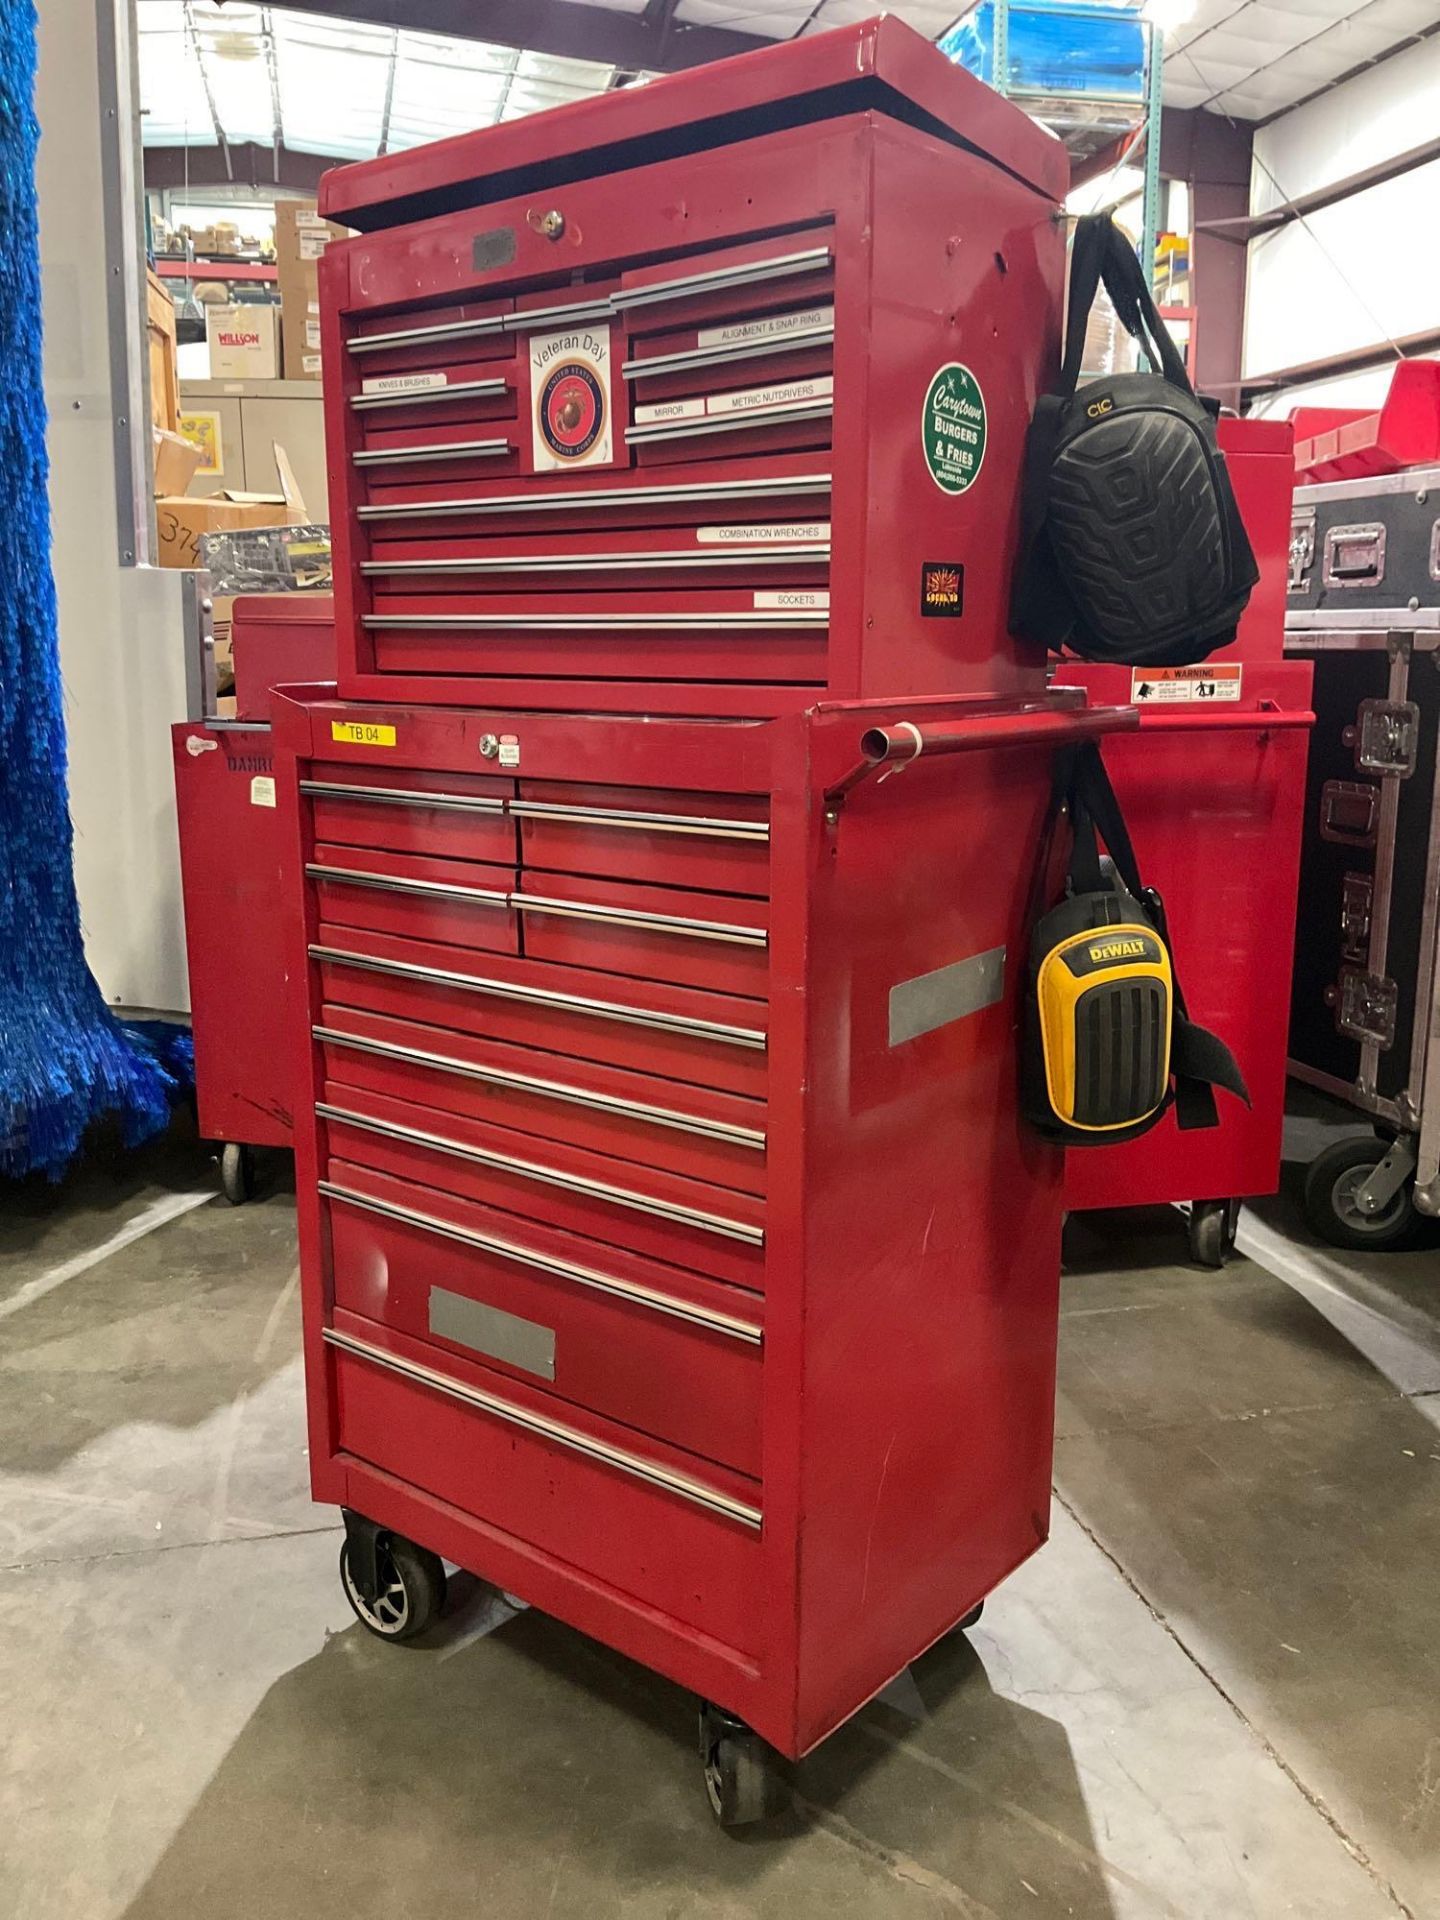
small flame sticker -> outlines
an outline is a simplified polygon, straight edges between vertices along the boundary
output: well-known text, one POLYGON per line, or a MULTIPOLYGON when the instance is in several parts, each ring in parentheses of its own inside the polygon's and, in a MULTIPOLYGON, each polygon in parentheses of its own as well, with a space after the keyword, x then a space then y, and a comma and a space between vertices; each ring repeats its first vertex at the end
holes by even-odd
POLYGON ((963 613, 964 583, 964 566, 957 562, 924 562, 922 568, 920 610, 923 617, 957 617, 963 613))

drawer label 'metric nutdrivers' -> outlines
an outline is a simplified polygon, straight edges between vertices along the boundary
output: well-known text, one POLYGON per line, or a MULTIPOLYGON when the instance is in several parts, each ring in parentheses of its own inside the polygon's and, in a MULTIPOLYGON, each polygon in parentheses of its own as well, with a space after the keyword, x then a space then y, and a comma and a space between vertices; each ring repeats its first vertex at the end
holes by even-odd
POLYGON ((634 418, 636 426, 683 420, 751 414, 762 415, 771 410, 832 398, 834 377, 826 375, 773 386, 635 406, 634 418))

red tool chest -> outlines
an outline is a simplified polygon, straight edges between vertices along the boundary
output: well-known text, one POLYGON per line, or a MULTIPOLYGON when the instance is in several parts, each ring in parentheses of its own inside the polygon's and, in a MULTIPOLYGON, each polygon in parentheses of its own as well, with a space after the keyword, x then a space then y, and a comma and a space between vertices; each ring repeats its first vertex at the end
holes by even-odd
POLYGON ((340 666, 338 688, 290 689, 278 709, 299 1095, 296 1136, 313 1490, 347 1514, 342 1579, 362 1621, 394 1639, 422 1628, 443 1596, 443 1554, 698 1691, 707 1789, 726 1824, 764 1810, 765 1747, 803 1754, 979 1602, 1047 1533, 1062 1161, 1019 1125, 1015 1042, 1028 912, 1057 746, 1135 722, 1130 708, 1087 710, 1005 633, 1025 427, 1057 360, 1066 165, 1059 144, 897 22, 885 19, 327 176, 321 210, 365 232, 326 251, 320 276, 340 666))
POLYGON ((1163 673, 1063 661, 1057 675, 1103 702, 1140 702, 1140 732, 1107 750, 1107 765, 1128 821, 1143 876, 1164 899, 1189 1011, 1231 1045, 1248 1085, 1251 1105, 1223 1098, 1217 1128, 1181 1134, 1172 1115, 1137 1140, 1068 1154, 1065 1199, 1073 1211, 1190 1202, 1190 1251, 1201 1264, 1220 1266, 1232 1247, 1240 1199, 1275 1192, 1280 1176, 1291 958, 1294 948, 1307 757, 1312 720, 1310 667, 1281 658, 1294 472, 1289 423, 1221 420, 1219 438, 1262 574, 1234 642, 1197 669, 1163 673))

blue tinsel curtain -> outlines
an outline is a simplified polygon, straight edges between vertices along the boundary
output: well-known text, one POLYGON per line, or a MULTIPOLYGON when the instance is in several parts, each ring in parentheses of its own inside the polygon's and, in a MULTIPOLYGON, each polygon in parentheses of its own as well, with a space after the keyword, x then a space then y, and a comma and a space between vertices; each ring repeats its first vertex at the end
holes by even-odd
POLYGON ((136 1141, 165 1123, 175 1079, 146 1036, 115 1021, 85 963, 73 873, 55 592, 51 561, 35 169, 38 130, 35 118, 36 16, 31 0, 0 0, 0 443, 0 1174, 43 1172, 57 1178, 76 1154, 88 1125, 104 1112, 118 1114, 127 1140, 136 1141))

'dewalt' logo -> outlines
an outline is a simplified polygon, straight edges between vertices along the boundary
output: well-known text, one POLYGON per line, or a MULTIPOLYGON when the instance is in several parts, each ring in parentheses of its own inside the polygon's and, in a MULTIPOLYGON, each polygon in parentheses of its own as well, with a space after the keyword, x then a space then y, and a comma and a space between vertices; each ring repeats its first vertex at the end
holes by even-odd
POLYGON ((927 562, 922 565, 920 610, 923 617, 956 617, 963 613, 964 567, 959 563, 941 563, 927 562))
POLYGON ((605 430, 606 392, 594 365, 575 357, 548 371, 537 401, 537 423, 547 445, 558 460, 579 461, 589 453, 605 430))
POLYGON ((1129 959, 1149 958, 1149 944, 1142 938, 1118 938, 1091 944, 1088 950, 1090 960, 1097 965, 1113 963, 1129 959))

